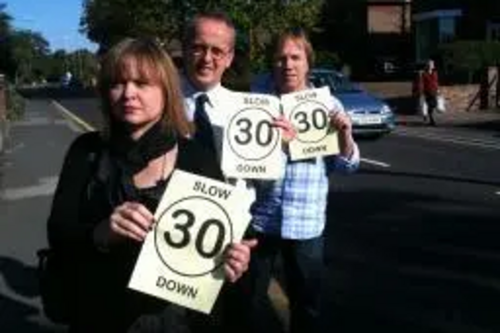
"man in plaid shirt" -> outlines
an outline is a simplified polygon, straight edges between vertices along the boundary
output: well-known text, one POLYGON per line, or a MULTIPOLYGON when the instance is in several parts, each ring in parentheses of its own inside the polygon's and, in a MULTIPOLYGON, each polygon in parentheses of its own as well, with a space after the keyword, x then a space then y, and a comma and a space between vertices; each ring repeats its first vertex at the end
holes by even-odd
MULTIPOLYGON (((350 173, 355 171, 359 164, 359 150, 352 137, 350 119, 344 111, 340 102, 332 96, 335 105, 330 116, 330 124, 337 129, 339 137, 340 155, 292 162, 287 154, 284 178, 277 181, 255 181, 257 196, 252 208, 253 221, 252 226, 258 239, 258 245, 252 255, 249 272, 244 279, 249 289, 246 294, 251 303, 249 307, 250 316, 248 325, 251 332, 260 333, 269 331, 259 312, 263 308, 276 256, 282 254, 291 311, 291 332, 321 332, 319 321, 322 272, 323 268, 323 234, 326 218, 326 209, 329 183, 328 177, 331 172, 336 171, 350 173)), ((313 55, 312 46, 302 30, 290 30, 279 36, 274 47, 274 87, 271 92, 279 95, 309 89, 308 74, 313 55)), ((274 124, 282 129, 284 138, 294 138, 294 130, 289 121, 281 117, 274 124)))

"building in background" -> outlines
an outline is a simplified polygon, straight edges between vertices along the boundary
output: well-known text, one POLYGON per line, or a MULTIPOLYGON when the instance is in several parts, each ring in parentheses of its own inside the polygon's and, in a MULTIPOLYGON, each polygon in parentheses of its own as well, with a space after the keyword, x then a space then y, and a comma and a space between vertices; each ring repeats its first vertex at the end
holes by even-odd
POLYGON ((414 53, 413 48, 411 10, 412 0, 336 0, 327 2, 324 13, 323 26, 324 30, 320 37, 315 41, 320 49, 338 53, 341 59, 351 67, 352 74, 359 79, 366 79, 370 77, 379 79, 383 76, 392 76, 397 77, 403 75, 409 63, 413 62, 414 53))
POLYGON ((413 45, 411 25, 411 0, 367 0, 366 5, 365 32, 366 30, 366 48, 368 56, 367 62, 371 65, 370 71, 378 76, 385 75, 399 76, 404 75, 412 61, 413 55, 413 45))
POLYGON ((500 41, 500 0, 419 0, 414 2, 412 19, 415 38, 415 61, 421 62, 430 57, 434 57, 440 44, 455 40, 493 40, 500 41))

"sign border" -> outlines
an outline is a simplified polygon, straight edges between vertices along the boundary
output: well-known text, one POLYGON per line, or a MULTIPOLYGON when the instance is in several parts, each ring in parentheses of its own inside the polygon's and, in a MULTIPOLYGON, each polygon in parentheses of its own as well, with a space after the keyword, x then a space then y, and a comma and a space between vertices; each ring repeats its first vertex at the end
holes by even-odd
POLYGON ((300 142, 306 144, 310 144, 317 143, 323 140, 330 134, 328 108, 324 104, 314 100, 305 100, 307 101, 303 101, 296 105, 294 109, 289 113, 290 117, 290 121, 293 125, 292 119, 293 114, 295 113, 297 108, 303 104, 308 103, 313 103, 321 105, 324 109, 326 114, 327 120, 327 125, 325 128, 325 132, 323 136, 319 139, 313 141, 309 141, 301 140, 299 135, 297 134, 296 140, 300 142))
POLYGON ((266 158, 272 154, 279 142, 279 133, 277 128, 271 129, 277 133, 275 143, 272 144, 270 151, 263 156, 258 158, 247 158, 243 156, 233 147, 232 140, 230 140, 228 133, 233 123, 235 118, 241 113, 247 111, 251 109, 256 109, 264 112, 269 115, 271 119, 273 119, 273 115, 265 109, 258 107, 249 107, 242 109, 235 113, 231 118, 227 127, 226 134, 228 136, 227 140, 230 148, 236 156, 246 161, 260 161, 266 158))
MULTIPOLYGON (((160 221, 165 214, 174 206, 184 201, 194 199, 202 199, 211 202, 220 208, 227 219, 229 223, 229 233, 230 239, 229 244, 231 244, 234 238, 234 233, 233 228, 232 221, 227 212, 219 203, 212 199, 202 196, 188 196, 190 197, 185 197, 178 200, 169 205, 160 215, 158 221, 160 221)), ((177 274, 181 276, 188 277, 201 277, 213 272, 223 265, 223 261, 210 270, 205 272, 193 274, 188 274, 181 272, 174 268, 166 262, 162 256, 157 244, 157 237, 156 237, 160 223, 156 223, 154 231, 154 246, 159 258, 162 263, 172 271, 177 274)))

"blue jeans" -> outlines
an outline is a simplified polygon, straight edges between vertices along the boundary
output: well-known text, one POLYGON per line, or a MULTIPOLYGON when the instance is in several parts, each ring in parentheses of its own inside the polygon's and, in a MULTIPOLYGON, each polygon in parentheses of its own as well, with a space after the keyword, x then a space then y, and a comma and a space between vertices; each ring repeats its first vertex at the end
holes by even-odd
POLYGON ((268 303, 268 289, 271 278, 275 270, 277 255, 282 255, 283 269, 285 280, 285 289, 290 302, 290 333, 312 333, 321 332, 320 321, 320 310, 324 264, 323 257, 323 236, 306 240, 288 240, 273 236, 257 233, 258 243, 257 247, 253 250, 249 270, 244 276, 242 282, 246 290, 245 297, 250 303, 248 308, 244 310, 249 316, 247 324, 252 327, 251 332, 256 333, 264 333, 269 331, 261 311, 268 303))

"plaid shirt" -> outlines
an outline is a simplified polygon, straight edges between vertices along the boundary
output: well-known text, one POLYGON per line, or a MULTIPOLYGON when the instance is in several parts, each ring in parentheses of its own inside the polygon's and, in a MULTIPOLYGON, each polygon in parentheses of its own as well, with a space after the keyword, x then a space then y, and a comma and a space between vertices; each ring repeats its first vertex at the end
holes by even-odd
POLYGON ((347 173, 355 171, 359 164, 359 151, 357 147, 349 160, 339 156, 292 162, 287 160, 284 178, 277 181, 255 181, 257 193, 256 200, 252 206, 251 211, 253 218, 253 226, 256 230, 264 233, 278 235, 286 239, 308 239, 320 236, 323 232, 326 219, 327 196, 329 187, 328 174, 335 170, 347 173))
MULTIPOLYGON (((329 183, 328 175, 334 171, 346 173, 354 172, 359 166, 360 155, 358 148, 355 144, 352 156, 348 159, 339 155, 292 162, 287 155, 284 175, 282 179, 275 181, 255 181, 256 195, 256 200, 250 209, 253 217, 252 224, 255 230, 268 234, 277 235, 285 239, 308 239, 320 236, 323 232, 326 219, 326 212, 329 183)), ((343 110, 342 103, 332 96, 332 105, 343 110)))

